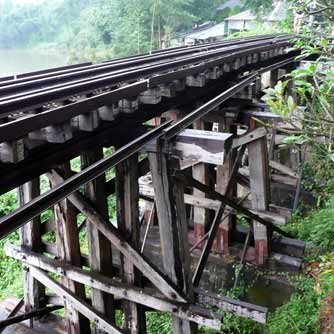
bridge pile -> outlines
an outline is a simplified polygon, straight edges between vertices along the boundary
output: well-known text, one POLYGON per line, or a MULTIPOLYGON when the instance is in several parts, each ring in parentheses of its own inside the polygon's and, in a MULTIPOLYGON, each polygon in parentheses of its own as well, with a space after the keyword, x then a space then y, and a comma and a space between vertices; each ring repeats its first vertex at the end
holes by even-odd
POLYGON ((0 79, 0 195, 19 187, 20 208, 0 219, 0 239, 19 229, 22 237, 21 245, 6 244, 6 254, 23 262, 23 273, 25 318, 32 318, 64 306, 69 333, 146 333, 146 312, 165 312, 172 316, 174 333, 196 333, 199 325, 219 330, 224 311, 262 323, 266 322, 267 309, 202 290, 202 278, 211 254, 236 254, 262 265, 270 258, 299 267, 304 245, 292 238, 278 226, 285 224, 290 211, 273 204, 270 199, 271 181, 295 185, 297 178, 296 172, 274 159, 282 136, 278 132, 257 125, 253 118, 276 123, 279 130, 280 118, 271 113, 266 105, 259 103, 262 85, 274 85, 280 77, 295 67, 296 52, 289 49, 290 36, 269 35, 187 47, 173 48, 97 64, 81 64, 0 79), (158 234, 158 258, 154 258, 150 241, 154 232, 158 234), (41 177, 45 173, 51 189, 41 194, 41 177), (116 312, 120 308, 124 313, 124 327, 116 323, 116 312), (71 160, 80 156, 81 171, 71 169, 71 160), (116 220, 111 219, 111 198, 116 198, 116 220), (241 228, 237 223, 239 214, 245 218, 250 228, 241 228), (193 269, 191 254, 196 248, 199 252, 193 269), (111 148, 114 152, 108 155, 104 148, 111 148), (52 211, 50 219, 44 214, 52 211))

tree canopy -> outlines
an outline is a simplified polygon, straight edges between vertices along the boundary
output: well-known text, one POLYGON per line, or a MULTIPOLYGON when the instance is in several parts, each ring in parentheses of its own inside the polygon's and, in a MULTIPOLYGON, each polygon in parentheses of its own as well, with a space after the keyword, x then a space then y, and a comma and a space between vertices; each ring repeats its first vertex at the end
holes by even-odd
MULTIPOLYGON (((47 1, 37 4, 20 4, 11 0, 1 0, 0 5, 0 47, 4 48, 19 47, 29 47, 44 43, 48 46, 63 49, 72 54, 73 61, 83 60, 83 54, 90 59, 98 58, 98 59, 144 52, 157 48, 164 42, 166 46, 174 33, 191 29, 193 25, 217 19, 217 8, 224 0, 79 0, 59 0, 47 1), (103 57, 98 55, 103 52, 103 57)), ((262 7, 267 6, 267 1, 245 0, 251 9, 260 3, 262 7)))

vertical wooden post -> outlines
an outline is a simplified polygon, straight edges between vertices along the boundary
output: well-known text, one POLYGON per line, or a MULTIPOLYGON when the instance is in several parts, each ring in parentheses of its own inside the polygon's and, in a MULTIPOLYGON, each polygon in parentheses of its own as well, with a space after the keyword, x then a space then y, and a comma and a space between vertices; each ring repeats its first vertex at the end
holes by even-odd
MULTIPOLYGON (((127 240, 136 250, 140 251, 140 236, 139 213, 139 209, 138 205, 139 199, 138 170, 138 155, 133 155, 133 156, 120 164, 116 168, 116 185, 117 207, 117 222, 119 230, 125 235, 127 240)), ((146 329, 145 312, 142 306, 132 302, 124 301, 125 325, 125 329, 132 334, 141 334, 146 333, 146 329)), ((128 284, 140 286, 141 284, 141 276, 138 270, 125 258, 121 255, 122 271, 123 280, 128 284)))
MULTIPOLYGON (((206 232, 206 228, 209 224, 210 214, 209 210, 203 208, 195 207, 193 209, 194 235, 194 239, 195 243, 199 240, 204 236, 206 232)), ((207 185, 209 184, 210 180, 210 170, 208 164, 200 163, 195 166, 193 166, 192 170, 193 178, 207 185)), ((208 125, 209 124, 205 124, 203 120, 197 120, 194 124, 194 129, 203 130, 207 129, 208 125)), ((200 198, 207 196, 197 189, 193 189, 193 195, 200 198)))
MULTIPOLYGON (((187 233, 188 228, 187 223, 186 210, 184 202, 184 192, 183 185, 172 179, 172 172, 175 168, 179 169, 179 161, 172 159, 168 159, 166 155, 162 153, 159 148, 157 153, 150 153, 149 158, 156 198, 156 205, 159 223, 163 265, 165 273, 186 296, 190 302, 193 298, 193 289, 191 281, 190 262, 190 257, 187 233)), ((173 316, 173 334, 193 334, 196 330, 195 324, 189 322, 173 316)))
MULTIPOLYGON (((23 270, 23 280, 24 298, 25 310, 27 313, 45 306, 43 300, 45 296, 45 288, 38 281, 33 278, 27 270, 23 270)), ((21 240, 22 246, 26 247, 36 252, 40 252, 42 248, 41 229, 40 215, 21 228, 21 240)), ((40 182, 39 178, 37 178, 19 187, 19 204, 22 206, 40 195, 40 182)))
MULTIPOLYGON (((76 217, 76 211, 73 205, 66 199, 54 206, 54 210, 56 229, 56 240, 58 257, 72 264, 81 267, 81 256, 77 222, 76 217)), ((72 334, 79 334, 90 333, 90 325, 89 320, 72 308, 71 304, 65 303, 66 316, 68 328, 68 332, 72 334)), ((68 289, 76 294, 80 298, 85 299, 85 290, 83 285, 63 277, 63 283, 68 289)), ((71 175, 70 163, 67 163, 60 167, 61 173, 65 178, 70 177, 71 175)))
POLYGON ((270 86, 271 88, 275 87, 276 83, 277 84, 279 77, 279 69, 274 69, 276 70, 272 70, 270 74, 270 86))
MULTIPOLYGON (((268 210, 269 200, 270 196, 268 156, 267 147, 267 143, 266 136, 253 142, 248 145, 249 164, 250 172, 250 184, 252 204, 252 208, 259 211, 263 211, 268 210)), ((259 265, 263 265, 270 252, 270 234, 268 230, 264 225, 255 222, 253 223, 254 229, 255 246, 256 256, 256 260, 259 265)))
MULTIPOLYGON (((112 251, 111 244, 98 230, 93 223, 88 220, 87 223, 87 234, 89 250, 89 261, 91 270, 102 273, 107 276, 112 277, 113 275, 112 251)), ((104 174, 85 186, 85 194, 91 201, 99 212, 109 221, 108 204, 105 189, 106 180, 104 174)), ((115 318, 114 299, 112 295, 106 293, 96 289, 92 289, 91 297, 92 301, 92 305, 94 308, 113 322, 115 322, 115 318)), ((81 156, 81 168, 83 169, 102 159, 103 157, 103 149, 100 148, 93 151, 84 152, 86 153, 81 156)), ((96 326, 95 333, 105 333, 96 326)))
MULTIPOLYGON (((231 236, 235 222, 235 216, 229 216, 223 220, 219 228, 213 248, 215 250, 218 252, 222 252, 225 254, 229 254, 229 248, 231 241, 231 236)), ((225 162, 223 166, 218 166, 217 168, 216 191, 222 194, 225 194, 226 190, 236 158, 236 153, 233 149, 225 158, 225 162)), ((232 124, 232 120, 225 118, 224 122, 219 123, 219 131, 224 132, 236 134, 237 128, 232 124)), ((236 184, 228 195, 232 197, 237 196, 237 186, 236 184)))

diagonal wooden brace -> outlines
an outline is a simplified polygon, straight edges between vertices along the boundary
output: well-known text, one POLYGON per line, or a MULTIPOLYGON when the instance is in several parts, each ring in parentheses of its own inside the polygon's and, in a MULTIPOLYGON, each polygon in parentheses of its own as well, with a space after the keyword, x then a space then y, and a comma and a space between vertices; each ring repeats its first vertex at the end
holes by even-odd
POLYGON ((175 315, 183 319, 195 322, 200 325, 219 330, 221 323, 220 319, 213 317, 204 316, 199 314, 209 310, 205 308, 201 308, 202 312, 196 312, 195 310, 199 306, 195 304, 189 305, 180 304, 169 300, 151 288, 140 288, 127 283, 122 282, 116 278, 111 278, 97 272, 90 272, 79 267, 57 260, 48 257, 16 245, 6 244, 5 251, 8 256, 21 261, 26 265, 33 266, 51 273, 64 276, 72 280, 85 285, 113 295, 119 298, 131 301, 159 311, 175 315))
MULTIPOLYGON (((218 228, 221 223, 224 212, 226 207, 226 203, 221 203, 220 207, 216 213, 213 223, 211 224, 209 234, 205 244, 198 264, 192 281, 194 286, 198 286, 200 282, 207 261, 218 230, 218 228)), ((234 184, 236 183, 236 175, 238 171, 240 163, 245 151, 246 147, 244 144, 238 152, 238 156, 233 167, 233 169, 226 188, 225 195, 229 196, 234 184)))
POLYGON ((30 265, 29 269, 31 274, 41 283, 58 294, 60 296, 66 299, 75 309, 86 317, 93 322, 94 322, 102 329, 111 334, 123 334, 124 332, 119 329, 102 315, 93 309, 88 303, 81 299, 75 296, 72 292, 56 281, 48 276, 48 275, 41 270, 30 265))
MULTIPOLYGON (((145 276, 167 297, 173 300, 184 303, 188 301, 173 287, 172 283, 170 283, 137 251, 124 239, 116 227, 115 227, 108 221, 96 210, 93 207, 79 192, 75 192, 68 197, 68 198, 76 208, 92 222, 98 229, 113 245, 116 248, 130 261, 137 267, 140 272, 145 276)), ((54 171, 48 174, 49 179, 53 182, 58 183, 64 182, 64 179, 54 171)))
POLYGON ((206 193, 213 199, 219 200, 232 208, 238 212, 254 220, 280 234, 284 236, 289 238, 293 238, 293 236, 276 226, 272 223, 262 218, 258 215, 245 208, 240 205, 235 203, 234 201, 219 193, 213 190, 207 186, 196 180, 192 178, 192 177, 181 171, 176 171, 174 177, 178 179, 181 182, 186 183, 187 186, 195 187, 202 191, 206 193))

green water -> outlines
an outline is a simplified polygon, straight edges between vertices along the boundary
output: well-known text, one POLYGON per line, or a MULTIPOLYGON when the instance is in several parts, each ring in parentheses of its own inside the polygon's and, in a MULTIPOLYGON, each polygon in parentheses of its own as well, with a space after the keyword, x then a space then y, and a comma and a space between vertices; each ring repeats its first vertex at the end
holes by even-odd
POLYGON ((266 307, 270 310, 274 310, 284 304, 289 302, 291 296, 294 291, 293 287, 285 283, 279 281, 273 280, 268 280, 264 278, 259 278, 248 288, 245 296, 243 299, 248 302, 261 306, 266 307))
POLYGON ((66 65, 67 60, 66 56, 61 54, 54 51, 42 50, 14 49, 0 49, 0 77, 21 73, 34 71, 54 67, 62 66, 66 65))

